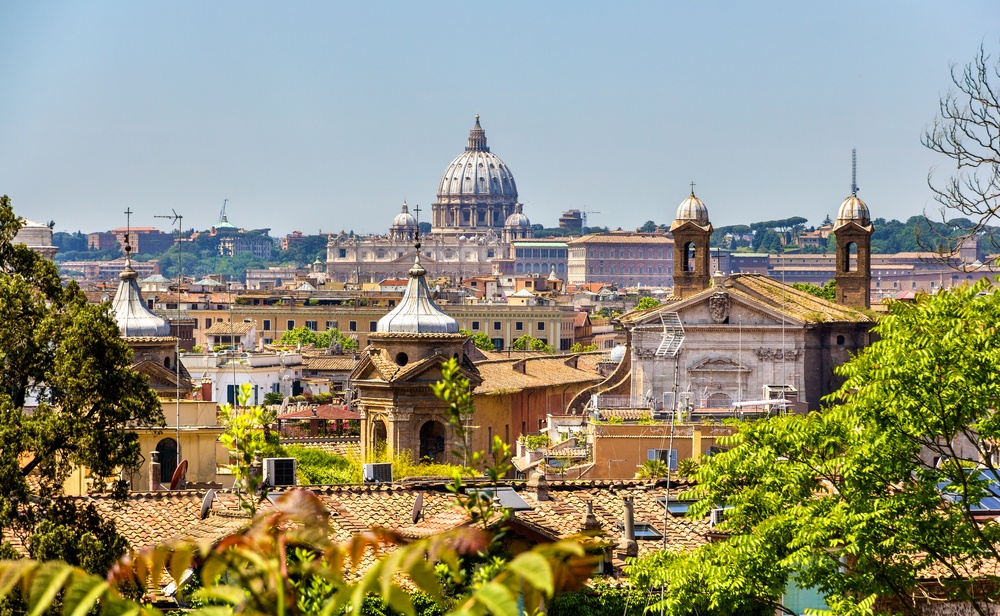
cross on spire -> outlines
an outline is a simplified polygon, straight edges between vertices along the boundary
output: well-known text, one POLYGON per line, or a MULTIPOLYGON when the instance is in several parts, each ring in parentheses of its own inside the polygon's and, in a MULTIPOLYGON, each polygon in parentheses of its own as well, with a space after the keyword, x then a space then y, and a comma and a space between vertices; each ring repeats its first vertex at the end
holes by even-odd
POLYGON ((133 212, 131 210, 129 206, 124 213, 127 218, 127 225, 126 229, 124 250, 125 250, 127 259, 130 256, 131 248, 129 243, 130 229, 130 217, 133 212))
POLYGON ((690 184, 691 188, 691 195, 694 196, 695 192, 694 187, 695 189, 695 185, 696 185, 694 181, 693 180, 690 184))

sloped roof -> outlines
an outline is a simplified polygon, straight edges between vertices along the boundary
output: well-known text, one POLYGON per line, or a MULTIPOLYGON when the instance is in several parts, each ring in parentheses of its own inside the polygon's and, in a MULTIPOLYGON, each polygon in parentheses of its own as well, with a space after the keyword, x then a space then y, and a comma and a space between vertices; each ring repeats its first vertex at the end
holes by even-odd
POLYGON ((332 371, 351 371, 361 361, 352 355, 344 355, 342 356, 307 356, 303 358, 304 367, 311 370, 332 371))
POLYGON ((333 405, 327 404, 277 415, 278 420, 318 419, 331 420, 356 420, 360 419, 360 413, 350 409, 342 405, 333 405))
POLYGON ((204 332, 205 335, 245 335, 255 329, 255 323, 242 322, 217 322, 204 332))
POLYGON ((474 394, 485 395, 493 393, 505 393, 527 389, 577 383, 597 383, 605 378, 593 370, 593 365, 588 363, 581 364, 577 361, 577 368, 567 364, 572 360, 572 356, 547 356, 483 361, 475 363, 484 381, 474 389, 474 394))
MULTIPOLYGON (((772 311, 803 322, 872 322, 871 318, 862 311, 823 299, 761 274, 749 273, 728 275, 721 289, 751 304, 756 304, 772 311)), ((710 287, 704 291, 683 299, 671 296, 662 299, 661 305, 651 309, 631 312, 619 318, 623 324, 633 324, 641 322, 662 311, 677 311, 678 304, 699 301, 718 291, 718 287, 710 287)))

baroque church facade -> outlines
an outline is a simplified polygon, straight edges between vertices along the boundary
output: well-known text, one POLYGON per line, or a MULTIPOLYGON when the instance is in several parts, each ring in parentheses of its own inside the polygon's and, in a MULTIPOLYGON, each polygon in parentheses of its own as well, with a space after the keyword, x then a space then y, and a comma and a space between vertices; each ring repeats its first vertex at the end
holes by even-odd
POLYGON ((760 274, 725 274, 710 271, 709 244, 713 230, 705 204, 692 193, 679 207, 670 231, 674 234, 674 294, 656 308, 624 315, 622 321, 628 333, 631 356, 631 399, 651 402, 668 410, 676 408, 726 409, 764 407, 764 400, 780 396, 791 400, 797 411, 818 409, 821 397, 836 390, 842 382, 833 369, 869 344, 873 319, 869 317, 870 239, 873 229, 867 206, 853 193, 840 206, 835 227, 838 246, 836 276, 837 302, 829 302, 760 274))
MULTIPOLYGON (((437 198, 431 208, 431 234, 423 236, 419 258, 431 277, 447 276, 453 280, 495 273, 495 263, 508 257, 511 241, 532 237, 531 225, 520 204, 513 174, 505 163, 491 151, 477 115, 465 149, 448 165, 438 185, 437 198)), ((351 236, 343 232, 329 238, 326 267, 329 281, 358 284, 402 277, 415 259, 413 239, 418 227, 418 220, 405 202, 385 235, 351 236)))

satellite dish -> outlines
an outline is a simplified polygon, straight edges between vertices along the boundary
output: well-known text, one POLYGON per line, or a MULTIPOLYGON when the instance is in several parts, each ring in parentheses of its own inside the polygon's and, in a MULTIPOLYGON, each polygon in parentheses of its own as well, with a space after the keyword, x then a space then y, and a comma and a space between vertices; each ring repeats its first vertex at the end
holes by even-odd
POLYGON ((206 494, 203 500, 201 507, 200 515, 203 520, 207 518, 212 506, 215 495, 215 491, 213 489, 209 489, 206 494))
POLYGON ((422 515, 423 496, 422 492, 417 495, 412 509, 411 518, 412 523, 415 524, 419 521, 422 515))
POLYGON ((184 458, 177 466, 171 478, 169 490, 177 490, 185 478, 188 467, 188 461, 184 458))

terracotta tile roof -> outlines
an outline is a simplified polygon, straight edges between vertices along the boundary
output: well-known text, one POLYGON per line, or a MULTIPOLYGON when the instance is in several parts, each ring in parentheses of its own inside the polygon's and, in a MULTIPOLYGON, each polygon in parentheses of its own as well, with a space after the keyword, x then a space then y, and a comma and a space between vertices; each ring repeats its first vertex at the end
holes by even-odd
POLYGON ((484 382, 474 390, 474 394, 484 395, 505 393, 527 389, 577 383, 597 383, 604 379, 586 364, 582 366, 578 363, 576 368, 566 364, 572 357, 564 356, 546 356, 518 359, 489 360, 476 363, 484 382))
POLYGON ((341 371, 350 372, 357 365, 360 360, 355 359, 353 355, 334 355, 332 356, 308 356, 303 358, 303 362, 304 368, 311 370, 334 371, 341 371))
POLYGON ((277 415, 277 419, 282 420, 313 419, 336 420, 360 420, 360 413, 341 405, 332 405, 328 404, 277 415))
POLYGON ((83 497, 83 501, 93 503, 104 517, 115 521, 117 530, 128 540, 131 547, 137 549, 157 544, 174 537, 196 536, 195 528, 204 524, 200 517, 200 510, 206 491, 197 490, 182 490, 139 493, 134 493, 124 502, 117 501, 109 496, 101 495, 92 495, 83 497))
MULTIPOLYGON (((771 310, 803 322, 872 322, 871 318, 861 311, 825 300, 763 275, 750 273, 741 273, 728 276, 724 284, 725 291, 752 303, 765 306, 771 310)), ((661 298, 662 304, 654 308, 641 311, 634 311, 619 318, 623 324, 633 324, 661 311, 673 311, 677 302, 690 300, 672 296, 665 298, 661 298)), ((708 296, 716 291, 714 286, 690 297, 708 296)))
POLYGON ((614 232, 591 234, 567 241, 567 245, 608 244, 656 244, 673 245, 673 239, 669 238, 662 234, 653 234, 619 231, 614 232))
POLYGON ((215 323, 208 329, 203 332, 204 335, 245 335, 255 328, 255 323, 239 322, 219 322, 215 323))

